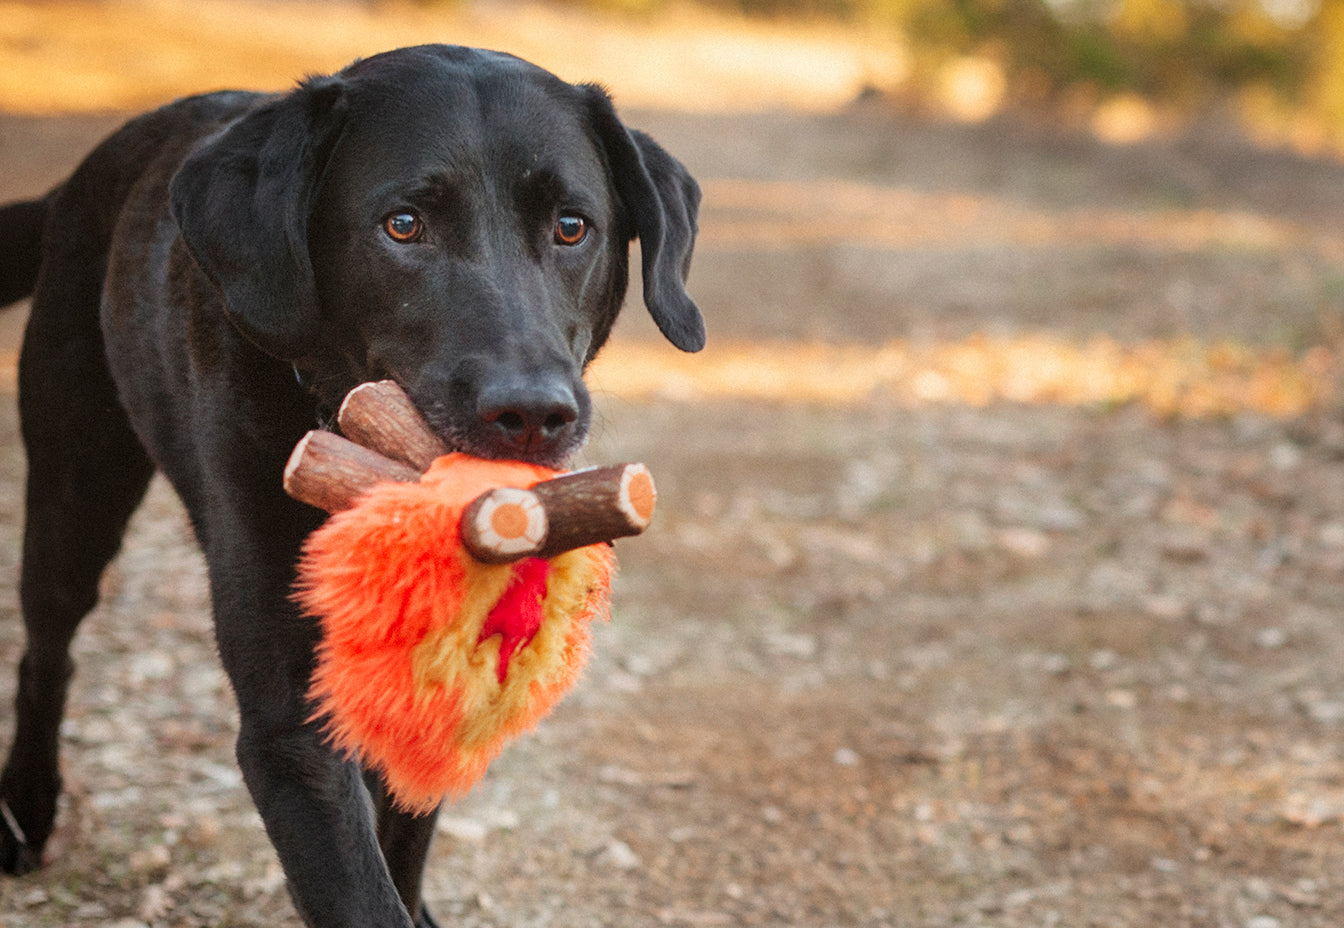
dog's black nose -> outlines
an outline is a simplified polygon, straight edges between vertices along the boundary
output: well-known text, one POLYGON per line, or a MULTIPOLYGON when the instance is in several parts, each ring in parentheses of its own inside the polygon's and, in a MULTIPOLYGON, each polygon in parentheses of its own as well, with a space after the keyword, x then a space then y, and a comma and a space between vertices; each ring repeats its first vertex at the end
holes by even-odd
POLYGON ((575 424, 580 417, 580 408, 573 389, 559 376, 552 378, 509 378, 489 383, 480 391, 477 403, 477 415, 490 429, 494 441, 498 442, 503 453, 534 457, 548 457, 568 444, 575 424))

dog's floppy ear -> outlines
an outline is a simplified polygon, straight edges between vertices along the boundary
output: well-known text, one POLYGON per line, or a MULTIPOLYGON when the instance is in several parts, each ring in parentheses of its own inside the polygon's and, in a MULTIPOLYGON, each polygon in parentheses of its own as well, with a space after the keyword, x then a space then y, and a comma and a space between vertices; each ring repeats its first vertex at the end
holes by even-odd
POLYGON ((606 92, 591 84, 585 87, 594 124, 608 161, 620 207, 624 211, 628 234, 640 239, 645 304, 662 333, 681 351, 698 352, 705 344, 705 328, 701 314, 685 289, 697 228, 697 214, 701 196, 699 186, 682 165, 645 133, 629 130, 620 122, 606 92))
POLYGON ((336 79, 316 79, 248 114, 187 158, 171 182, 170 198, 172 213, 192 258, 223 294, 228 316, 242 334, 263 351, 285 360, 300 360, 313 348, 318 327, 318 304, 307 239, 309 214, 321 174, 341 129, 344 110, 342 85, 336 79))

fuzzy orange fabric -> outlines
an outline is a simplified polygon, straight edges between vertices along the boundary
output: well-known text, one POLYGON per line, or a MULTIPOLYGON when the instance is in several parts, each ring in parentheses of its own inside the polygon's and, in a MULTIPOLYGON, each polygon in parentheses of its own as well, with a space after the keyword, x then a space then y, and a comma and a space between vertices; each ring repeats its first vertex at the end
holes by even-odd
POLYGON ((436 461, 418 484, 381 484, 364 495, 355 507, 335 515, 308 539, 299 566, 296 598, 305 611, 321 621, 323 636, 309 694, 334 743, 381 773, 397 803, 409 811, 425 811, 470 789, 509 739, 534 727, 571 686, 588 658, 591 619, 605 613, 614 558, 607 544, 570 551, 548 561, 530 559, 511 565, 483 565, 462 550, 457 537, 462 512, 479 494, 500 486, 527 487, 556 473, 545 468, 516 462, 485 461, 452 453, 436 461))

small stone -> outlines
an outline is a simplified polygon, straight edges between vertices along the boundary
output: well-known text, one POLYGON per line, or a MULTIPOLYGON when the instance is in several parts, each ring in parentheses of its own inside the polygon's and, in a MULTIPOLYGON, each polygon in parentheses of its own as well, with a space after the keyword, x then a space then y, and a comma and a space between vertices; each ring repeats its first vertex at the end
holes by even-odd
POLYGON ((1138 702, 1137 696, 1131 691, 1123 689, 1114 689, 1106 692, 1106 701, 1111 707, 1124 710, 1129 710, 1135 708, 1138 702))
POLYGON ((1093 670, 1100 671, 1105 671, 1114 669, 1119 664, 1119 656, 1115 651, 1108 649, 1098 649, 1091 654, 1089 658, 1089 664, 1093 670))
POLYGON ((1047 653, 1038 656, 1037 665, 1042 672, 1051 676, 1063 676, 1071 672, 1072 666, 1069 656, 1059 653, 1047 653))
POLYGON ((171 862, 171 852, 165 844, 157 844, 132 853, 128 860, 128 864, 132 871, 141 873, 166 868, 171 862))
POLYGON ((223 828, 222 823, 218 817, 211 815, 201 815, 191 822, 188 833, 188 840, 197 845, 208 847, 218 842, 223 828))
POLYGON ((488 835, 489 830, 486 824, 476 819, 454 816, 441 816, 437 825, 439 831, 459 841, 466 843, 482 843, 488 835))
POLYGON ((1315 721, 1324 724, 1334 724, 1344 721, 1344 701, 1325 699, 1311 701, 1306 707, 1307 714, 1315 721))
POLYGON ((816 636, 804 633, 789 633, 780 631, 770 634, 765 639, 767 649, 774 655, 789 657, 805 660, 810 660, 816 657, 819 647, 816 636))
POLYGON ((1152 617, 1166 621, 1178 621, 1189 615, 1191 610, 1189 603, 1176 596, 1165 594, 1154 594, 1145 598, 1143 604, 1145 612, 1152 617))
POLYGON ((1267 650, 1275 650, 1281 648, 1287 643, 1288 635, 1283 629, 1275 627, 1261 629, 1255 636, 1255 642, 1258 647, 1267 650))
POLYGON ((512 831, 517 829, 521 823, 520 815, 512 809, 492 809, 486 815, 486 824, 490 829, 502 831, 512 831))
POLYGON ((608 865, 618 870, 625 871, 635 870, 642 865, 642 861, 629 845, 618 839, 613 839, 607 843, 601 854, 601 859, 608 865))
MULTIPOLYGON (((1261 877, 1250 877, 1244 885, 1245 893, 1252 898, 1265 901, 1272 899, 1275 895, 1273 886, 1269 881, 1261 877)), ((1270 926, 1264 926, 1264 928, 1270 928, 1270 926)))
POLYGON ((645 781, 643 776, 639 772, 618 765, 610 764, 601 767, 597 772, 597 780, 605 784, 634 787, 643 785, 645 781))
POLYGON ((1038 513, 1038 523, 1039 527, 1048 531, 1061 532, 1077 532, 1085 526, 1085 517, 1078 509, 1063 503, 1041 507, 1038 513))
POLYGON ((243 890, 246 898, 253 899, 272 895, 282 890, 286 882, 284 873, 277 859, 273 857, 265 859, 261 873, 247 879, 243 882, 243 890))
POLYGON ((1302 450, 1296 445, 1286 442, 1280 442, 1270 451, 1269 460, 1272 467, 1281 472, 1292 470, 1299 466, 1303 456, 1302 450))
POLYGON ((45 904, 50 901, 50 896, 45 890, 39 887, 25 893, 17 900, 21 907, 35 907, 45 904))
POLYGON ((1278 893, 1285 901, 1298 908, 1316 908, 1321 906, 1323 902, 1319 884, 1314 879, 1305 878, 1297 881, 1293 886, 1281 888, 1278 893))
POLYGON ((860 765, 861 761, 860 755, 852 749, 845 747, 841 747, 835 751, 832 758, 834 763, 839 766, 846 767, 856 767, 860 765))
POLYGON ((1325 797, 1312 795, 1301 792, 1294 792, 1286 796, 1280 808, 1280 815, 1284 821, 1301 828, 1312 829, 1339 822, 1343 816, 1340 805, 1325 797))
POLYGON ((160 884, 151 884, 142 892, 137 910, 138 916, 148 922, 152 922, 163 919, 173 908, 173 903, 164 885, 160 884))
POLYGON ((201 874, 201 880, 206 883, 219 884, 233 884, 241 882, 244 878, 246 871, 240 862, 236 860, 227 860, 206 868, 201 874))
POLYGON ((165 680, 172 676, 177 668, 173 657, 160 651, 149 650, 132 655, 128 660, 128 674, 133 685, 141 685, 147 682, 165 680))
POLYGON ((625 657, 622 663, 627 672, 639 677, 647 677, 653 675, 657 670, 657 665, 653 660, 644 655, 638 654, 630 654, 625 657))
POLYGON ((1044 533, 1035 529, 1020 527, 1010 527, 999 530, 997 538, 999 546, 1006 552, 1017 557, 1030 560, 1039 559, 1049 552, 1049 539, 1044 533))

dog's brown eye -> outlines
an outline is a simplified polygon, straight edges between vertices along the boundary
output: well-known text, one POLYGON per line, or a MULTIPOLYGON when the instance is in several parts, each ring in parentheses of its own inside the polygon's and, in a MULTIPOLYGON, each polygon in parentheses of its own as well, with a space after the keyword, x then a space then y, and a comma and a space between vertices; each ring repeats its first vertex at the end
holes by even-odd
POLYGON ((574 246, 583 241, 588 231, 586 220, 579 216, 573 215, 562 215, 556 222, 554 230, 554 239, 556 243, 568 246, 574 246))
POLYGON ((391 214, 383 222, 384 231, 390 238, 399 243, 411 243, 416 241, 423 235, 423 223, 419 216, 414 213, 406 212, 391 214))

